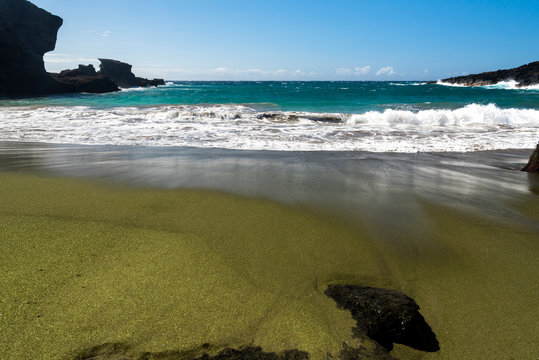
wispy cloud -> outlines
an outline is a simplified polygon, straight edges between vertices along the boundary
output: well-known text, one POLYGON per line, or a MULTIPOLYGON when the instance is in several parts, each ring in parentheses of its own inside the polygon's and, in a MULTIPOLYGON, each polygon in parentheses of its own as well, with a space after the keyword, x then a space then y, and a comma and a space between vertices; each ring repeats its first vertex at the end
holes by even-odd
POLYGON ((110 30, 106 30, 100 35, 103 37, 109 37, 111 33, 111 32, 110 30))
POLYGON ((376 76, 387 75, 385 76, 390 76, 396 73, 393 68, 394 67, 388 66, 387 67, 383 67, 379 69, 376 73, 376 76))
POLYGON ((168 79, 189 79, 202 80, 206 79, 245 80, 272 80, 295 79, 313 79, 323 75, 323 72, 305 71, 301 69, 290 70, 281 68, 270 70, 256 68, 240 69, 234 69, 226 67, 219 67, 208 69, 192 69, 178 68, 163 66, 142 66, 140 67, 134 67, 134 72, 140 72, 142 75, 152 77, 164 77, 168 79))
POLYGON ((335 69, 336 73, 340 75, 363 75, 369 73, 371 69, 371 67, 367 65, 367 66, 351 68, 342 67, 335 69))
POLYGON ((74 59, 68 55, 64 54, 52 54, 46 53, 44 56, 44 61, 47 63, 55 64, 70 63, 74 61, 74 59))

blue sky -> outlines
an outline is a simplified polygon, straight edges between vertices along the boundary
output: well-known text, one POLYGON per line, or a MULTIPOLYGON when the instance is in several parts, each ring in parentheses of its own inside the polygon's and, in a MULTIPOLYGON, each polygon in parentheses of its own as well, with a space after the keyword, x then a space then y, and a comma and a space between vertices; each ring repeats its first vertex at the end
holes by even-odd
POLYGON ((50 72, 75 67, 80 63, 98 65, 97 57, 112 58, 133 64, 134 71, 138 76, 157 77, 173 80, 423 80, 514 67, 539 59, 539 1, 407 1, 287 0, 152 0, 32 0, 36 5, 64 18, 64 24, 59 31, 56 50, 45 55, 46 67, 50 72))

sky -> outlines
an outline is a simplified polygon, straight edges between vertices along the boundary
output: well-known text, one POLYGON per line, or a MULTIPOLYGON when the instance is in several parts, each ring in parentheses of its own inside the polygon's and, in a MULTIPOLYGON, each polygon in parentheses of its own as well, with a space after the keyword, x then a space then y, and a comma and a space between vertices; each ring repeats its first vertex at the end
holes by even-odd
POLYGON ((30 0, 36 5, 63 18, 64 23, 59 32, 55 50, 44 56, 47 70, 54 72, 91 63, 98 67, 98 58, 112 58, 132 64, 136 76, 164 78, 170 80, 433 80, 447 77, 514 67, 539 60, 539 1, 490 1, 431 0, 427 1, 299 0, 85 0, 30 0))

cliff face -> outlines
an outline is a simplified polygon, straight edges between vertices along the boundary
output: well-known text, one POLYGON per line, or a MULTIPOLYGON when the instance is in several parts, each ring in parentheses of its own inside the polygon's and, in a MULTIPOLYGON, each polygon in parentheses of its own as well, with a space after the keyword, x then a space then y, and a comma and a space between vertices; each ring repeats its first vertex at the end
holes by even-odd
POLYGON ((517 87, 529 86, 532 85, 539 84, 539 60, 516 68, 481 73, 443 79, 442 81, 453 84, 458 84, 468 86, 478 86, 493 85, 503 81, 507 81, 514 80, 518 83, 517 87))
POLYGON ((53 15, 25 0, 0 0, 0 95, 9 95, 44 94, 60 88, 45 70, 43 56, 46 52, 51 51, 55 48, 57 32, 63 22, 60 17, 53 15))

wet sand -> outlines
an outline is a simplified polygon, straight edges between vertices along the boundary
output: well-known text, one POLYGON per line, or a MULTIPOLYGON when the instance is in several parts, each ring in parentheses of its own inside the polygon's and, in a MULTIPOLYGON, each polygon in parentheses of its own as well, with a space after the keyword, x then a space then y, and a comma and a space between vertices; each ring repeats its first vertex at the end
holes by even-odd
POLYGON ((536 176, 517 171, 531 151, 509 151, 457 154, 285 153, 163 148, 61 146, 41 144, 1 143, 0 148, 1 288, 5 290, 0 300, 0 357, 63 359, 85 348, 112 341, 131 344, 139 351, 196 350, 208 342, 213 352, 229 346, 257 345, 270 352, 293 348, 308 351, 315 360, 329 353, 337 354, 345 340, 353 345, 351 316, 323 294, 326 284, 340 281, 400 290, 414 298, 440 341, 440 352, 426 354, 397 345, 392 354, 400 359, 536 359, 539 355, 535 334, 539 332, 538 294, 539 214, 536 176))

